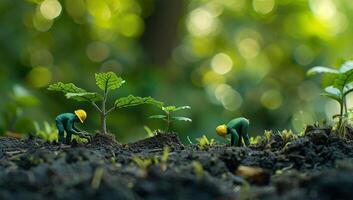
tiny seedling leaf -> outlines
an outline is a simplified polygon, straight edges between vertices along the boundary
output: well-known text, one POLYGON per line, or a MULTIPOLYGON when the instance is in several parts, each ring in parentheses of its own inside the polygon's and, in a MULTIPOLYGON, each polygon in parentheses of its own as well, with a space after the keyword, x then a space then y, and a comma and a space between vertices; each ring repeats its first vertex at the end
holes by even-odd
POLYGON ((167 107, 162 107, 162 110, 166 112, 172 112, 176 110, 176 106, 165 106, 167 107))
POLYGON ((338 70, 331 68, 321 66, 318 66, 314 67, 309 70, 308 69, 307 75, 310 76, 316 75, 319 74, 328 74, 326 73, 333 74, 338 74, 339 72, 338 70))
POLYGON ((108 72, 104 73, 97 73, 95 74, 96 84, 99 88, 105 91, 117 89, 122 86, 125 82, 122 78, 117 76, 114 72, 108 72))
POLYGON ((175 108, 174 111, 183 110, 187 109, 191 109, 191 107, 189 106, 182 106, 175 108))
POLYGON ((157 101, 151 97, 137 97, 132 95, 128 95, 130 96, 120 98, 115 101, 115 107, 118 108, 122 108, 126 107, 135 106, 143 104, 151 104, 156 106, 160 108, 161 107, 163 106, 163 103, 159 101, 157 101))
POLYGON ((192 122, 193 121, 189 118, 185 117, 172 117, 171 119, 175 120, 180 121, 192 122))
POLYGON ((340 73, 345 73, 353 69, 353 62, 352 60, 350 61, 344 62, 341 66, 340 70, 339 68, 340 73))
POLYGON ((48 87, 48 90, 55 91, 57 91, 62 92, 66 94, 67 93, 83 93, 87 92, 83 89, 76 86, 72 83, 65 83, 59 82, 54 84, 53 84, 48 87))
POLYGON ((149 118, 154 119, 164 119, 167 117, 164 115, 152 115, 154 116, 150 116, 149 118))
POLYGON ((92 102, 101 101, 103 98, 100 94, 88 92, 85 92, 81 93, 67 93, 65 96, 69 99, 73 99, 77 101, 85 101, 92 102))

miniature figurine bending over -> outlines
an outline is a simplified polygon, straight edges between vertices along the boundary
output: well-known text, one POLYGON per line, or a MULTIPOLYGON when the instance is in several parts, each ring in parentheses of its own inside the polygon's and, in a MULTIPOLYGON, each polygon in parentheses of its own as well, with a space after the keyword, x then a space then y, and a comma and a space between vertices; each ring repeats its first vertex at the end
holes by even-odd
POLYGON ((242 146, 242 139, 247 147, 250 144, 249 139, 248 133, 249 121, 248 119, 241 117, 240 118, 236 118, 232 120, 226 125, 227 124, 220 125, 216 127, 216 132, 219 136, 226 137, 226 135, 230 134, 231 136, 231 146, 242 146))
POLYGON ((90 141, 91 139, 90 135, 79 130, 75 127, 75 122, 79 122, 83 123, 87 117, 87 115, 85 111, 80 109, 78 110, 77 110, 73 113, 64 113, 57 116, 55 120, 58 131, 58 142, 63 145, 64 141, 64 139, 66 144, 70 144, 71 140, 72 134, 77 135, 80 137, 85 138, 90 141), (64 136, 64 132, 66 132, 66 139, 64 136))

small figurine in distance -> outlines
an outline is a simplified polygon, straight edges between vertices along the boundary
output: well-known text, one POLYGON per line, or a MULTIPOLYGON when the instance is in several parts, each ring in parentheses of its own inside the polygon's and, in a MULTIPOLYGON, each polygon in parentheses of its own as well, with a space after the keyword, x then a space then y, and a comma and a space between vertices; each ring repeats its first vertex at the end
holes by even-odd
POLYGON ((223 124, 216 127, 216 132, 219 136, 226 137, 226 135, 230 134, 231 136, 231 146, 242 146, 242 139, 247 147, 250 144, 249 139, 248 133, 249 121, 248 119, 241 117, 240 118, 236 118, 232 120, 227 124, 223 124))
POLYGON ((59 144, 63 144, 65 141, 65 144, 70 144, 71 140, 72 134, 77 135, 82 138, 89 140, 87 141, 91 141, 91 137, 89 134, 79 130, 75 127, 75 122, 79 122, 83 123, 87 117, 87 115, 85 111, 81 109, 77 109, 74 113, 63 113, 57 116, 55 120, 58 131, 58 140, 59 144), (66 138, 64 138, 64 132, 66 132, 66 138))

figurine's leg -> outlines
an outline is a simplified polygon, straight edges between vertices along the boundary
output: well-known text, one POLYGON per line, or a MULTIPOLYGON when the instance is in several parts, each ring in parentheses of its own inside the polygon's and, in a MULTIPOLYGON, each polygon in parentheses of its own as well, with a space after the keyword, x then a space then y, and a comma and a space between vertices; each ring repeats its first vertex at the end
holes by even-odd
POLYGON ((239 136, 236 130, 234 129, 232 129, 230 135, 231 133, 231 146, 235 146, 233 145, 236 144, 238 145, 239 140, 239 136))
POLYGON ((58 131, 58 141, 59 143, 63 143, 64 141, 64 127, 62 122, 57 120, 56 119, 56 124, 58 131))
POLYGON ((250 142, 249 143, 249 138, 248 131, 249 123, 247 120, 243 122, 241 128, 241 136, 246 146, 249 146, 250 142))
POLYGON ((69 131, 67 131, 66 140, 66 144, 70 144, 71 143, 72 133, 69 131))

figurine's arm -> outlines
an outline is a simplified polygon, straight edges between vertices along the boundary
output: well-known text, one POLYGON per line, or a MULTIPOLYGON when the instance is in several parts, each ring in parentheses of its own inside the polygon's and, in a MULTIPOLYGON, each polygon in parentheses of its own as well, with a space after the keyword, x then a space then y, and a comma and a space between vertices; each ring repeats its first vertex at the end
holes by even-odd
POLYGON ((246 134, 243 134, 243 140, 246 146, 249 146, 250 144, 249 137, 248 133, 244 133, 246 134))
POLYGON ((80 130, 76 127, 74 126, 76 125, 73 125, 73 129, 78 132, 81 132, 81 130, 80 130))
POLYGON ((66 131, 70 131, 72 134, 77 135, 78 135, 80 131, 79 130, 75 128, 74 123, 74 121, 72 120, 68 120, 67 124, 67 128, 68 130, 66 131))
POLYGON ((239 138, 239 136, 236 130, 232 128, 233 129, 229 129, 230 134, 229 132, 230 135, 231 133, 231 146, 234 146, 234 144, 238 144, 239 138))

